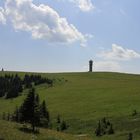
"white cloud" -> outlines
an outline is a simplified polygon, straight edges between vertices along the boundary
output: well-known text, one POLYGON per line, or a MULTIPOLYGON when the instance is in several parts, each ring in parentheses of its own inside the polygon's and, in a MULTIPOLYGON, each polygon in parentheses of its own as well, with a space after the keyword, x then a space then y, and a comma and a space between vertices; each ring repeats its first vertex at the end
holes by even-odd
POLYGON ((69 24, 66 18, 62 18, 56 11, 47 5, 42 4, 38 6, 33 3, 33 0, 6 0, 5 6, 6 16, 9 22, 10 21, 13 25, 13 27, 17 30, 27 31, 27 32, 31 33, 32 37, 36 39, 45 39, 49 41, 49 42, 66 43, 72 43, 77 41, 81 43, 82 44, 86 44, 87 40, 85 36, 80 32, 78 30, 73 24, 69 24))
POLYGON ((117 72, 121 71, 121 67, 119 63, 114 61, 95 61, 94 64, 94 70, 97 71, 117 71, 115 72, 119 71, 117 72))
POLYGON ((4 14, 4 10, 1 6, 0 8, 0 23, 5 24, 6 24, 6 19, 4 14))
POLYGON ((136 58, 140 58, 140 53, 137 53, 136 51, 128 49, 125 49, 121 46, 114 44, 112 44, 112 50, 107 51, 103 51, 100 55, 102 58, 112 60, 130 60, 136 58))
POLYGON ((75 3, 77 7, 79 7, 81 11, 86 12, 93 10, 95 8, 92 2, 90 1, 92 0, 69 0, 74 3, 75 3))
POLYGON ((94 35, 90 34, 85 34, 85 36, 87 39, 91 39, 94 38, 94 35))

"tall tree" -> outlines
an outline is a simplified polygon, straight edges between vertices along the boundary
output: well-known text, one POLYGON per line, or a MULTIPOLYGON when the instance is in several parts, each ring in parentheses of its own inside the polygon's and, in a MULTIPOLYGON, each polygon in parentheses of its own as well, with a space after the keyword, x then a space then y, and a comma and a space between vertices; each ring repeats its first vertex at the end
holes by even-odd
POLYGON ((38 126, 40 122, 40 115, 39 104, 39 100, 37 100, 37 95, 35 94, 35 90, 33 87, 29 92, 28 96, 27 97, 24 101, 23 105, 20 107, 21 119, 22 122, 30 123, 32 127, 33 133, 35 130, 35 126, 38 126))
POLYGON ((42 126, 45 125, 43 126, 48 127, 49 125, 50 120, 50 116, 47 108, 46 103, 44 100, 40 106, 41 122, 42 126))

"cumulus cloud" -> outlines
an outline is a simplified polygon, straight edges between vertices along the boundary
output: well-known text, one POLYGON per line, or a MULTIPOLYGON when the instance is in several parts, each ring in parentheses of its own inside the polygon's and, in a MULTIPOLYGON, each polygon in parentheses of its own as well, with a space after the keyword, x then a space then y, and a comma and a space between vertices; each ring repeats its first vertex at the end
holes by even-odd
POLYGON ((41 4, 38 6, 33 3, 33 0, 6 0, 5 7, 5 13, 8 20, 9 21, 10 21, 15 29, 18 30, 26 31, 30 33, 34 39, 45 39, 52 43, 52 42, 63 43, 68 43, 79 42, 82 44, 86 44, 87 40, 86 36, 81 33, 73 24, 69 24, 66 18, 60 17, 60 15, 53 9, 47 5, 41 4))
POLYGON ((128 49, 126 49, 121 46, 114 44, 112 44, 112 50, 107 51, 103 51, 100 56, 104 58, 104 59, 117 60, 130 60, 136 58, 140 58, 140 53, 137 53, 136 51, 128 49))
POLYGON ((76 6, 80 8, 81 11, 86 12, 93 10, 95 8, 91 0, 68 0, 76 4, 76 6))
POLYGON ((5 24, 6 24, 6 19, 4 14, 4 10, 1 6, 0 8, 0 23, 5 24))
POLYGON ((97 71, 121 71, 121 67, 119 63, 114 61, 95 61, 94 64, 94 70, 97 71))

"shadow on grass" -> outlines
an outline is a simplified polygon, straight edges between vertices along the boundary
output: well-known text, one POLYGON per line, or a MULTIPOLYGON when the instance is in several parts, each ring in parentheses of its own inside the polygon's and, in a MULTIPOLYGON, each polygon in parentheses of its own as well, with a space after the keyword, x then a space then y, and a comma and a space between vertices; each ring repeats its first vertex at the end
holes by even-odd
POLYGON ((4 140, 5 139, 0 136, 0 140, 4 140))
POLYGON ((33 130, 25 125, 21 126, 23 127, 18 128, 19 130, 25 133, 28 133, 39 134, 39 129, 37 127, 33 132, 33 130))
POLYGON ((47 140, 61 140, 63 139, 59 139, 52 137, 48 137, 47 140))

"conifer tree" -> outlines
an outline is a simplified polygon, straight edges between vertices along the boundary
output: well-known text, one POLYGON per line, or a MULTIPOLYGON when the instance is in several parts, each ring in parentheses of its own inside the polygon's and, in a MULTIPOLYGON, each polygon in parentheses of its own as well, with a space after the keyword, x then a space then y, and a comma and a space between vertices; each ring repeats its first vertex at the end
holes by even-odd
POLYGON ((49 126, 50 118, 50 116, 47 108, 46 103, 44 100, 40 106, 40 110, 41 120, 41 125, 47 127, 49 126))
POLYGON ((67 126, 65 121, 62 121, 61 125, 60 126, 61 131, 63 131, 67 129, 67 126))
POLYGON ((99 120, 98 126, 95 132, 96 136, 101 136, 102 131, 101 130, 101 124, 99 120))
POLYGON ((114 132, 113 125, 111 124, 108 131, 108 134, 114 134, 114 132))
POLYGON ((128 138, 128 140, 133 140, 133 134, 131 133, 129 133, 128 138))
POLYGON ((61 121, 59 114, 57 117, 57 122, 58 124, 62 122, 61 121))
POLYGON ((18 122, 20 121, 20 115, 19 108, 17 106, 12 116, 12 120, 18 122))
POLYGON ((33 133, 35 130, 35 126, 38 126, 40 122, 40 113, 39 106, 39 102, 37 102, 36 97, 37 97, 35 93, 35 89, 33 87, 32 90, 31 88, 27 97, 24 101, 23 105, 20 107, 21 119, 22 122, 30 123, 32 127, 33 133))

